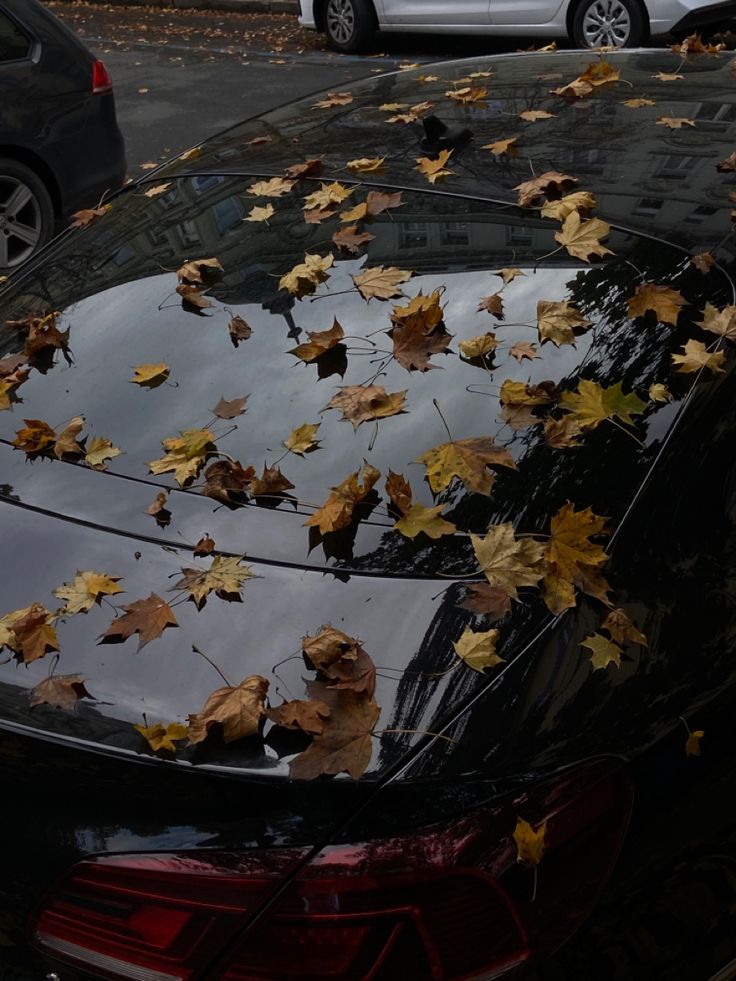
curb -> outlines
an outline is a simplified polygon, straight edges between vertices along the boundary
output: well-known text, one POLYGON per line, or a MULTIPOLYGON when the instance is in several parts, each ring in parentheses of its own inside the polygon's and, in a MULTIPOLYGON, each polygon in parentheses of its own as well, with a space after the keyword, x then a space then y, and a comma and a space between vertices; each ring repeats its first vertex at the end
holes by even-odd
POLYGON ((235 12, 244 13, 282 13, 299 14, 299 0, 88 0, 88 2, 103 4, 107 6, 137 6, 167 9, 190 9, 235 12))

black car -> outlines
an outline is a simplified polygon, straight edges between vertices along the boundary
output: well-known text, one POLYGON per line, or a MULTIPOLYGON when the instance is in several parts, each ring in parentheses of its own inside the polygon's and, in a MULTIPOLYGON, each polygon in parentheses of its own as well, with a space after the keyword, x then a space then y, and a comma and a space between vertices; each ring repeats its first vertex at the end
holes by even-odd
POLYGON ((736 477, 732 195, 735 189, 736 97, 729 54, 695 50, 511 55, 388 75, 263 114, 195 148, 116 196, 103 217, 56 240, 1 290, 0 514, 3 552, 0 687, 1 861, 0 978, 453 981, 507 977, 527 981, 704 981, 732 977, 736 960, 736 830, 734 804, 736 477))
POLYGON ((52 237, 55 227, 78 209, 94 207, 123 184, 126 169, 124 143, 116 119, 112 82, 108 71, 62 23, 37 0, 0 0, 0 272, 16 267, 52 237))

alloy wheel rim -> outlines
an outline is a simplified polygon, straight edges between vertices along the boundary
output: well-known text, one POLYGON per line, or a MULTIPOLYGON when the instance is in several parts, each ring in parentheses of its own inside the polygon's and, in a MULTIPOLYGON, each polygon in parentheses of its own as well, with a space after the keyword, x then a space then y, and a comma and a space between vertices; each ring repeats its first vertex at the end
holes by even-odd
POLYGON ((610 46, 621 47, 627 43, 631 33, 631 16, 626 7, 618 0, 597 0, 587 8, 583 21, 583 33, 587 47, 610 46))
POLYGON ((42 230, 42 217, 40 205, 31 188, 17 178, 0 175, 0 268, 10 268, 19 265, 31 255, 40 242, 42 230))
POLYGON ((341 44, 346 44, 351 40, 355 29, 355 15, 352 0, 329 0, 326 14, 328 31, 333 40, 341 44))

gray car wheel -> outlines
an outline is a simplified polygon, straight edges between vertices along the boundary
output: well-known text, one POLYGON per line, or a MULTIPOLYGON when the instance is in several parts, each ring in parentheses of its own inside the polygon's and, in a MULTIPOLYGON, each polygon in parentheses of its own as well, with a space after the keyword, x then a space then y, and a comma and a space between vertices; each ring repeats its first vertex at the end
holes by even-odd
POLYGON ((369 42, 376 29, 375 13, 369 0, 327 0, 324 12, 324 26, 332 47, 339 51, 348 53, 360 50, 369 42))
POLYGON ((575 10, 572 26, 573 41, 579 48, 593 48, 605 46, 624 47, 637 47, 643 43, 647 36, 646 23, 640 7, 636 0, 582 0, 575 10))
POLYGON ((52 200, 44 184, 32 170, 20 162, 0 157, 0 270, 13 269, 25 261, 52 236, 54 222, 54 212, 52 200))

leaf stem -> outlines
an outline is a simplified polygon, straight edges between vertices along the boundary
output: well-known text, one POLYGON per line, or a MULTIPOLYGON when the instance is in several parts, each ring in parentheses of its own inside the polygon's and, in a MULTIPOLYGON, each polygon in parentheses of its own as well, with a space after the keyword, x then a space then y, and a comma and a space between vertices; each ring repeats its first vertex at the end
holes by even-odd
POLYGON ((225 682, 228 687, 231 688, 235 687, 215 662, 195 645, 192 645, 192 651, 200 656, 211 665, 225 682))
POLYGON ((440 417, 447 432, 450 442, 454 444, 454 439, 451 432, 447 422, 441 410, 438 402, 436 398, 432 399, 433 404, 437 411, 440 417))

